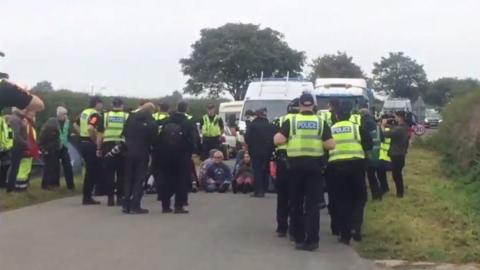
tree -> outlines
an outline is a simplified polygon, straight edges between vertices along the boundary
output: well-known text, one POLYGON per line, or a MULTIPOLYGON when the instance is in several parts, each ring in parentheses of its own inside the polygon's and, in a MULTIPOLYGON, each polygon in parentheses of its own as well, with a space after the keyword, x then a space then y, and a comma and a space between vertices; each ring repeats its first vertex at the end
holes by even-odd
POLYGON ((373 73, 374 85, 377 90, 382 90, 396 97, 400 97, 409 98, 413 100, 417 98, 420 94, 424 92, 428 84, 427 77, 422 65, 419 64, 414 60, 407 56, 405 56, 403 52, 398 52, 396 53, 390 53, 387 58, 382 57, 380 63, 374 63, 374 68, 372 72, 373 73))
POLYGON ((450 102, 451 99, 455 97, 460 96, 480 88, 480 83, 478 80, 469 78, 464 79, 452 78, 441 78, 430 83, 425 95, 425 100, 429 105, 443 106, 450 102))
POLYGON ((52 82, 46 81, 40 81, 42 82, 38 82, 34 87, 32 87, 31 91, 34 92, 47 92, 54 91, 54 89, 51 83, 52 82))
POLYGON ((335 54, 327 54, 321 57, 314 59, 311 65, 312 71, 308 77, 313 80, 319 77, 328 78, 364 78, 365 76, 361 68, 352 61, 353 58, 348 56, 345 52, 340 52, 340 51, 335 54))
POLYGON ((198 95, 206 91, 212 97, 217 97, 226 91, 232 95, 235 100, 242 100, 245 95, 248 85, 254 78, 259 78, 262 72, 265 77, 283 77, 289 72, 292 77, 301 73, 305 58, 304 52, 297 51, 290 48, 284 40, 282 34, 269 28, 260 29, 259 25, 249 24, 234 24, 230 23, 215 29, 201 29, 201 38, 192 45, 193 51, 189 58, 179 60, 183 73, 189 77, 184 92, 189 94, 198 95))

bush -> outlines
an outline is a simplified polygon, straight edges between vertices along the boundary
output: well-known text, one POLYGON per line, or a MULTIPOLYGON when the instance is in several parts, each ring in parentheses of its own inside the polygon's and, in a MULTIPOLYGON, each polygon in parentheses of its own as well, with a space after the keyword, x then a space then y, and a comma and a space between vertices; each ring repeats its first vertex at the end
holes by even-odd
POLYGON ((450 173, 459 173, 464 175, 473 180, 480 180, 480 88, 463 96, 455 98, 451 103, 444 108, 443 113, 444 120, 437 134, 434 135, 417 143, 422 146, 427 148, 436 150, 443 154, 443 159, 450 173))

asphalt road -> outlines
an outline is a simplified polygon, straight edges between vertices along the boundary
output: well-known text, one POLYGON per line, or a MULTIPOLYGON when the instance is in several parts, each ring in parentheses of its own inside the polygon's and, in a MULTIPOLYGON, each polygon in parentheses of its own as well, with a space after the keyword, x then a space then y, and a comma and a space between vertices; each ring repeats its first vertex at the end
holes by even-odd
POLYGON ((152 211, 147 215, 123 215, 119 208, 107 208, 104 200, 101 206, 81 206, 79 197, 63 199, 0 214, 0 270, 97 270, 101 269, 130 270, 154 269, 175 270, 257 269, 266 270, 319 269, 351 270, 375 269, 371 262, 361 259, 352 248, 338 244, 335 238, 328 233, 328 217, 326 212, 322 212, 321 245, 317 252, 296 251, 288 240, 277 238, 274 232, 275 222, 274 214, 275 204, 275 195, 269 195, 264 199, 255 199, 242 194, 211 194, 199 193, 191 196, 190 202, 191 215, 162 214, 159 203, 155 200, 155 196, 147 196, 144 200, 144 205, 152 211))

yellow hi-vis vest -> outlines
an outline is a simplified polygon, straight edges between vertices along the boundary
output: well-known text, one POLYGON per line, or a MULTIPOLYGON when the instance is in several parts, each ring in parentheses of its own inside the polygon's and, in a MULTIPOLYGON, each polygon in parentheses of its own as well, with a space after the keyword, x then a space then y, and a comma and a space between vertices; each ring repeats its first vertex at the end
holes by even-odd
POLYGON ((216 137, 221 135, 222 133, 219 123, 219 118, 216 114, 212 122, 210 119, 208 115, 204 115, 203 118, 202 135, 205 137, 216 137))
POLYGON ((349 121, 354 123, 358 125, 361 125, 361 115, 359 114, 351 114, 349 121))
POLYGON ((333 122, 332 124, 332 112, 328 111, 324 111, 324 112, 319 111, 318 115, 322 116, 322 117, 325 121, 328 126, 332 126, 333 122))
MULTIPOLYGON (((389 155, 388 154, 390 147, 391 142, 391 138, 386 138, 385 136, 384 141, 385 142, 381 142, 380 146, 380 150, 379 159, 384 161, 391 162, 391 159, 389 155)), ((385 128, 385 131, 389 131, 390 130, 389 128, 385 128)))
POLYGON ((128 117, 128 113, 120 111, 111 111, 104 114, 104 126, 105 130, 103 136, 103 141, 106 142, 114 141, 117 142, 124 141, 122 134, 123 129, 126 121, 128 117))
POLYGON ((296 157, 320 157, 324 155, 324 151, 322 138, 324 125, 324 121, 323 118, 317 115, 309 115, 297 114, 289 117, 290 127, 290 133, 287 145, 287 155, 289 158, 296 157))
POLYGON ((185 112, 185 115, 189 121, 190 120, 194 117, 193 116, 186 113, 185 112))
POLYGON ((8 124, 4 116, 0 115, 0 152, 2 152, 10 150, 13 146, 13 131, 9 125, 8 124))
POLYGON ((329 155, 329 162, 338 161, 348 160, 363 159, 365 158, 365 154, 361 144, 361 139, 359 125, 356 124, 349 121, 340 121, 333 125, 331 129, 332 136, 336 143, 336 146, 334 150, 330 150, 329 155))
POLYGON ((157 112, 153 114, 153 118, 157 121, 160 121, 165 119, 169 117, 170 116, 166 113, 161 112, 157 112))
MULTIPOLYGON (((277 123, 279 128, 281 128, 283 124, 287 119, 291 119, 292 115, 293 116, 297 114, 289 114, 282 116, 279 118, 277 123)), ((283 144, 283 145, 276 146, 276 150, 286 150, 287 148, 287 144, 283 144)))
POLYGON ((84 137, 82 138, 88 137, 90 136, 88 130, 88 123, 89 119, 93 114, 98 113, 94 108, 88 108, 84 110, 83 111, 80 116, 80 137, 84 137))

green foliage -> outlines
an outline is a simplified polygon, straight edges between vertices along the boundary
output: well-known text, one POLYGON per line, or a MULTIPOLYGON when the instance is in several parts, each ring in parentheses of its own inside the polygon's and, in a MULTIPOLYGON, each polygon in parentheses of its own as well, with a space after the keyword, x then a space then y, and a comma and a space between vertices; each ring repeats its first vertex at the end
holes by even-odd
POLYGON ((226 91, 232 95, 235 100, 243 100, 249 83, 263 72, 265 77, 284 77, 289 71, 291 76, 295 76, 301 72, 305 59, 304 53, 291 49, 284 40, 281 33, 269 28, 260 29, 259 25, 249 24, 236 24, 230 23, 218 28, 201 30, 201 38, 192 45, 193 51, 189 58, 180 60, 183 73, 190 77, 185 88, 185 93, 196 95, 206 92, 212 97, 217 97, 226 91))
POLYGON ((425 94, 425 99, 426 103, 436 106, 443 106, 451 101, 455 97, 463 95, 472 91, 480 88, 480 83, 478 80, 470 78, 463 79, 453 78, 441 78, 430 83, 428 88, 425 94))
POLYGON ((382 57, 380 63, 374 63, 373 75, 375 89, 384 91, 391 94, 395 97, 400 97, 409 98, 414 101, 418 96, 424 92, 428 84, 427 77, 422 65, 419 64, 414 60, 407 56, 405 56, 403 52, 398 52, 396 53, 390 53, 388 57, 382 57))
POLYGON ((314 80, 317 78, 364 78, 365 76, 361 68, 353 62, 353 58, 348 56, 345 52, 340 52, 340 51, 335 54, 328 54, 318 58, 314 59, 311 65, 312 71, 309 76, 310 80, 314 80))
POLYGON ((38 82, 35 86, 31 88, 31 91, 36 92, 43 92, 54 91, 54 89, 51 83, 52 82, 46 81, 40 81, 42 82, 38 82))
MULTIPOLYGON (((37 87, 31 91, 39 96, 44 102, 46 106, 44 111, 37 114, 37 128, 41 126, 47 119, 56 115, 56 108, 59 106, 63 106, 67 108, 72 121, 75 121, 83 109, 87 107, 89 102, 90 96, 87 94, 64 89, 56 90, 51 90, 39 87, 37 87)), ((206 108, 209 103, 212 103, 218 106, 221 102, 225 102, 225 99, 187 99, 186 100, 189 104, 189 113, 193 115, 195 119, 200 119, 202 115, 206 112, 206 108)), ((170 104, 172 110, 174 110, 179 101, 185 100, 179 91, 174 91, 171 95, 160 98, 151 99, 151 101, 157 104, 163 102, 170 104)), ((127 109, 136 109, 142 99, 130 97, 122 97, 127 109)), ((102 96, 106 111, 110 109, 114 96, 102 96)), ((48 83, 41 83, 44 85, 52 85, 48 83)))

